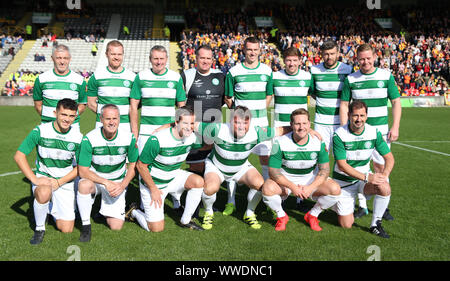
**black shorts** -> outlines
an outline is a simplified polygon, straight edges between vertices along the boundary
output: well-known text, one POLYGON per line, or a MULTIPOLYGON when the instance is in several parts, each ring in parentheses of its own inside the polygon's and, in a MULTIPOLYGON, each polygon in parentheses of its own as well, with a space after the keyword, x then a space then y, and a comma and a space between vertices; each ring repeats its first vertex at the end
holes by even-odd
POLYGON ((186 159, 186 163, 188 164, 192 164, 197 163, 204 162, 207 157, 211 151, 212 150, 191 150, 186 159))

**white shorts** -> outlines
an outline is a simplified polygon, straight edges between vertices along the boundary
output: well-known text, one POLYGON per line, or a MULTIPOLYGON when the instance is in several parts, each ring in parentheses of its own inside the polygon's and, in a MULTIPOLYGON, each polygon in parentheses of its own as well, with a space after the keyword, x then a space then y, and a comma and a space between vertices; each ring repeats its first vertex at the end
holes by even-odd
MULTIPOLYGON (((383 165, 385 164, 384 158, 377 152, 379 151, 374 150, 372 154, 372 158, 373 162, 378 164, 383 165)), ((389 148, 391 148, 391 142, 388 141, 386 135, 383 135, 383 138, 386 142, 389 148)))
MULTIPOLYGON (((71 221, 75 220, 75 208, 76 202, 75 195, 74 182, 73 181, 64 184, 54 191, 52 193, 50 214, 57 220, 62 220, 71 221)), ((33 183, 32 186, 33 195, 34 194, 36 187, 33 183)), ((42 177, 42 175, 36 174, 37 177, 42 177)))
MULTIPOLYGON (((359 193, 364 194, 365 181, 358 181, 353 184, 339 180, 333 179, 335 181, 341 186, 341 195, 340 195, 337 203, 332 208, 338 215, 343 216, 353 214, 354 210, 355 203, 355 199, 359 193)), ((368 200, 370 196, 365 195, 368 200)))
MULTIPOLYGON (((104 185, 95 183, 96 192, 95 195, 101 194, 102 197, 100 211, 99 211, 103 216, 108 217, 116 218, 121 220, 125 220, 125 204, 126 206, 125 198, 127 189, 124 190, 119 196, 115 197, 110 196, 104 185)), ((118 180, 114 182, 119 182, 122 180, 118 180)))
POLYGON ((185 189, 185 184, 189 176, 193 174, 193 173, 180 169, 177 176, 164 188, 160 189, 162 192, 161 197, 163 204, 161 207, 157 207, 155 203, 151 204, 152 200, 150 191, 148 187, 140 182, 140 189, 141 201, 144 208, 146 220, 149 222, 158 222, 164 220, 164 201, 168 193, 173 193, 182 194, 185 189))
MULTIPOLYGON (((270 154, 272 146, 272 142, 271 140, 267 140, 258 144, 254 147, 253 146, 252 153, 253 153, 259 156, 270 156, 270 154)), ((268 126, 267 116, 263 118, 252 118, 250 126, 257 126, 264 127, 268 126)))
POLYGON ((211 172, 216 174, 220 177, 221 183, 226 180, 226 181, 231 182, 229 181, 234 181, 237 183, 246 172, 254 167, 248 160, 243 164, 241 168, 238 172, 231 176, 225 174, 220 171, 213 163, 208 157, 205 161, 205 170, 204 175, 205 175, 211 172))
POLYGON ((329 150, 332 149, 333 141, 333 136, 334 132, 338 127, 339 129, 339 125, 326 125, 315 123, 314 124, 314 130, 320 134, 324 143, 325 143, 327 151, 331 151, 329 150))
MULTIPOLYGON (((297 185, 299 184, 302 185, 307 185, 311 184, 314 180, 316 176, 316 174, 306 177, 298 177, 298 178, 283 174, 288 180, 297 185)), ((288 187, 283 187, 285 190, 287 194, 280 197, 284 200, 292 193, 291 189, 287 188, 288 187)), ((312 200, 317 201, 318 197, 314 196, 313 197, 314 192, 318 189, 316 189, 312 191, 309 197, 312 200)))

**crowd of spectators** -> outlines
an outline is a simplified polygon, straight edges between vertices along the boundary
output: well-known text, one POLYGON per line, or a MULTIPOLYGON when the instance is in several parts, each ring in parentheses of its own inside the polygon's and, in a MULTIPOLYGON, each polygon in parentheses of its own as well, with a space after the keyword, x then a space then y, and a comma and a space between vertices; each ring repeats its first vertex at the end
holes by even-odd
POLYGON ((180 58, 184 69, 188 69, 195 66, 196 57, 195 50, 200 46, 206 44, 210 46, 213 50, 213 68, 220 69, 225 75, 229 69, 238 63, 244 61, 244 55, 242 51, 242 45, 245 39, 250 36, 256 36, 261 40, 262 52, 260 57, 260 61, 272 67, 275 72, 281 69, 280 55, 276 48, 268 44, 268 32, 259 32, 255 34, 241 34, 240 32, 227 34, 209 33, 195 33, 191 31, 187 33, 183 32, 181 36, 180 46, 181 46, 180 58))

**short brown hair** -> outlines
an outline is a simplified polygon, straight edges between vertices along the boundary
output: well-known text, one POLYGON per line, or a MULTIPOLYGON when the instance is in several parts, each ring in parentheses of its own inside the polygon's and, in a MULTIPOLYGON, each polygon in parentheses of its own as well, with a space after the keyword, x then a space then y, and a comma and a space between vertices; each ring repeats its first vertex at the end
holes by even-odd
POLYGON ((293 123, 294 119, 295 116, 300 115, 304 115, 308 117, 308 121, 310 121, 310 118, 308 110, 307 110, 303 108, 298 108, 292 112, 290 116, 290 122, 293 123))
POLYGON ((116 47, 120 47, 118 46, 122 47, 123 51, 124 49, 123 45, 120 41, 116 40, 111 40, 113 41, 108 42, 106 48, 106 52, 108 52, 110 46, 116 47))
POLYGON ((297 48, 293 47, 290 47, 286 49, 283 53, 283 57, 285 58, 289 56, 296 56, 300 58, 301 57, 301 53, 300 52, 297 48))
POLYGON ((375 53, 375 49, 369 44, 367 43, 363 43, 365 44, 360 45, 357 49, 356 51, 357 55, 362 52, 371 50, 373 54, 375 53))
POLYGON ((244 45, 243 43, 244 50, 246 47, 248 42, 249 43, 258 43, 259 46, 260 42, 257 38, 252 36, 253 37, 249 37, 244 40, 244 45))
POLYGON ((364 108, 367 115, 368 109, 368 107, 366 103, 360 100, 354 100, 350 103, 349 108, 349 114, 354 113, 352 112, 356 109, 359 109, 364 108))

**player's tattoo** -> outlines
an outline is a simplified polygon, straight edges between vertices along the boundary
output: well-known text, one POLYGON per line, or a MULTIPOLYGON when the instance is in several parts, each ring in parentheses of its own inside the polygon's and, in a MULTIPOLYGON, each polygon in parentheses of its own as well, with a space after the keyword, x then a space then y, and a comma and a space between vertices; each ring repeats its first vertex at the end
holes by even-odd
POLYGON ((269 175, 271 179, 275 181, 282 176, 280 169, 277 169, 269 168, 269 175))
POLYGON ((323 164, 319 164, 318 167, 319 167, 318 176, 328 177, 330 172, 329 163, 325 163, 323 164))

